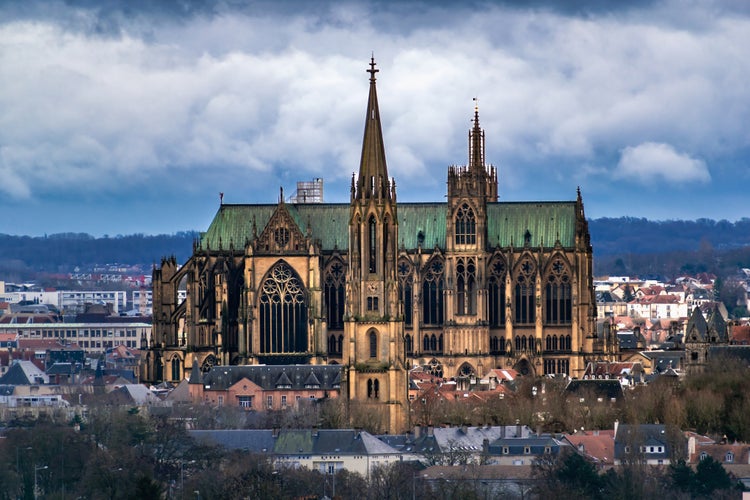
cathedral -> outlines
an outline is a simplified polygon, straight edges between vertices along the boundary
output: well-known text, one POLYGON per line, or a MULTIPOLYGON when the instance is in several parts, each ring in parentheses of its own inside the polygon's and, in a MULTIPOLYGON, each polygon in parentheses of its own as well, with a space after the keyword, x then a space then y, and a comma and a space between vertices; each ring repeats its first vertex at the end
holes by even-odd
POLYGON ((398 203, 395 180, 389 178, 376 87, 375 59, 369 64, 369 90, 359 171, 352 177, 349 203, 286 203, 282 192, 276 204, 222 204, 207 230, 195 243, 192 257, 182 266, 168 257, 153 271, 153 337, 147 357, 146 381, 182 381, 194 366, 206 373, 214 365, 341 365, 343 397, 386 414, 388 430, 400 433, 408 424, 408 371, 416 366, 444 379, 465 380, 481 376, 494 368, 512 368, 527 376, 562 374, 580 378, 588 361, 610 359, 617 350, 612 335, 597 335, 592 270, 592 248, 580 190, 573 201, 537 202, 498 202, 498 170, 485 162, 485 139, 476 106, 468 139, 468 164, 447 168, 447 202, 398 203), (185 301, 178 300, 178 289, 187 291, 185 301))

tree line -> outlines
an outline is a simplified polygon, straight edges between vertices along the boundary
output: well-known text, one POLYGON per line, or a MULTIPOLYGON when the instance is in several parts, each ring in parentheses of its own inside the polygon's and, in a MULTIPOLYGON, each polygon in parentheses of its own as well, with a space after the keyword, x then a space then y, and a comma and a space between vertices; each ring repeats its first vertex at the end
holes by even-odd
MULTIPOLYGON (((595 257, 595 274, 600 275, 658 275, 666 277, 707 272, 727 277, 742 267, 750 267, 750 218, 743 218, 735 222, 711 219, 654 221, 643 218, 622 217, 591 219, 589 225, 595 257)), ((54 273, 69 272, 76 267, 82 268, 96 264, 113 263, 149 266, 159 262, 162 257, 174 255, 179 262, 184 262, 192 254, 192 244, 199 235, 197 231, 185 231, 172 234, 152 235, 139 234, 96 237, 83 233, 61 233, 37 237, 0 234, 0 279, 9 274, 28 276, 41 272, 54 273)))

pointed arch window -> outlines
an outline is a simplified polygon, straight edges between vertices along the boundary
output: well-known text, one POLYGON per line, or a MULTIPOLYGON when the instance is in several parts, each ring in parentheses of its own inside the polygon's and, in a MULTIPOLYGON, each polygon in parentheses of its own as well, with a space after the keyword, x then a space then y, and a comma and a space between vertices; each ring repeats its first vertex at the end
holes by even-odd
POLYGON ((377 244, 376 227, 377 229, 376 221, 374 215, 371 215, 368 220, 368 248, 369 258, 368 256, 369 263, 368 268, 370 273, 377 273, 377 268, 376 264, 377 260, 377 244))
POLYGON ((473 259, 458 259, 456 267, 456 286, 457 314, 462 315, 471 315, 476 314, 476 266, 473 259))
POLYGON ((260 353, 299 353, 307 351, 307 308, 306 291, 300 279, 294 270, 286 263, 281 261, 270 270, 261 287, 260 306, 260 353))
POLYGON ((370 399, 379 399, 379 379, 367 379, 367 397, 370 399))
POLYGON ((326 312, 329 330, 342 330, 345 308, 345 267, 343 262, 339 259, 335 259, 327 266, 324 281, 324 296, 326 312))
POLYGON ((406 333, 405 338, 405 350, 406 354, 410 355, 413 354, 413 340, 411 335, 406 333))
POLYGON ((178 381, 181 379, 181 375, 180 371, 181 365, 180 359, 178 356, 174 356, 171 361, 172 381, 178 381))
POLYGON ((369 354, 370 358, 377 358, 377 334, 374 330, 369 333, 369 354))
POLYGON ((439 326, 443 324, 443 297, 444 265, 442 259, 438 258, 433 258, 428 264, 424 274, 422 290, 422 317, 425 325, 439 326))
POLYGON ((455 245, 472 245, 476 243, 476 221, 474 212, 468 203, 463 203, 456 212, 455 223, 455 245))
POLYGON ((551 262, 549 273, 546 280, 545 291, 545 324, 570 324, 572 321, 572 289, 570 279, 570 272, 564 260, 558 256, 551 262))
POLYGON ((410 261, 406 257, 399 260, 397 268, 399 289, 398 287, 399 299, 403 306, 403 310, 405 326, 409 327, 413 326, 413 267, 410 261))
POLYGON ((490 327, 504 327, 506 319, 506 289, 505 285, 507 270, 504 260, 499 257, 490 262, 488 275, 489 314, 490 327))
POLYGON ((517 271, 515 288, 514 293, 514 321, 518 324, 531 324, 535 322, 536 318, 535 292, 536 272, 536 267, 533 261, 529 257, 525 257, 519 266, 517 271))

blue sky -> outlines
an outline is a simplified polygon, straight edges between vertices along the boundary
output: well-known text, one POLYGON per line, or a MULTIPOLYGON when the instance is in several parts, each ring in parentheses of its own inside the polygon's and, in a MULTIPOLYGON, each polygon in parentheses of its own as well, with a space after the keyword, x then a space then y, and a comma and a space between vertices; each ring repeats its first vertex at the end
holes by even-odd
POLYGON ((0 233, 36 235, 69 232, 111 235, 137 233, 154 234, 206 229, 218 207, 220 191, 227 203, 275 203, 281 186, 289 196, 298 181, 323 177, 327 202, 347 202, 351 175, 358 167, 367 95, 367 65, 373 52, 379 68, 378 89, 389 172, 396 179, 399 201, 443 201, 447 166, 467 163, 467 135, 476 96, 486 137, 486 158, 499 169, 501 201, 573 200, 579 185, 590 218, 630 216, 661 220, 706 218, 735 220, 750 216, 746 186, 750 180, 750 57, 750 8, 745 1, 663 1, 615 2, 587 1, 427 2, 336 2, 150 1, 64 0, 2 2, 0 15, 0 233))

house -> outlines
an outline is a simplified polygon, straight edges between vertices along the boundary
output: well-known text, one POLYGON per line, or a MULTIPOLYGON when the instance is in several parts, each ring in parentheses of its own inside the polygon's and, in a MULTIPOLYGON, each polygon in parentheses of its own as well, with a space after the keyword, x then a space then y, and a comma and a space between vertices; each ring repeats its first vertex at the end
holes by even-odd
POLYGON ((427 468, 414 477, 414 491, 422 491, 421 484, 425 485, 427 490, 437 495, 440 491, 445 494, 440 498, 458 498, 453 493, 473 492, 477 494, 474 498, 496 499, 513 498, 521 499, 528 498, 539 479, 534 477, 533 470, 530 465, 517 466, 509 465, 489 465, 449 466, 435 465, 427 468))
POLYGON ((5 374, 0 379, 0 385, 22 385, 27 386, 36 385, 34 386, 49 384, 49 376, 35 364, 30 361, 14 361, 5 374))
MULTIPOLYGON (((237 406, 252 411, 283 410, 297 406, 301 400, 308 401, 339 397, 342 384, 342 367, 338 365, 272 365, 213 366, 207 373, 203 374, 195 363, 189 379, 190 394, 194 402, 204 402, 219 406, 237 406)), ((373 395, 379 397, 377 386, 373 395)))
POLYGON ((614 456, 614 465, 620 465, 635 460, 642 460, 648 465, 670 465, 671 451, 666 426, 661 424, 644 424, 640 425, 620 424, 615 421, 614 456))
POLYGON ((525 437, 502 437, 486 444, 486 463, 500 465, 512 465, 516 466, 531 465, 537 460, 545 456, 558 456, 570 444, 550 435, 529 435, 525 437))
POLYGON ((583 431, 564 435, 563 440, 567 441, 575 450, 601 468, 614 465, 614 430, 599 430, 587 431, 583 431))
POLYGON ((430 465, 450 465, 475 463, 481 463, 486 460, 489 444, 505 438, 520 439, 532 436, 532 430, 527 426, 517 425, 515 426, 483 426, 437 427, 429 426, 425 427, 417 426, 411 432, 397 435, 382 435, 377 437, 390 446, 404 453, 404 460, 415 460, 430 465))
POLYGON ((215 444, 228 449, 245 450, 249 452, 266 454, 274 460, 275 466, 281 469, 288 467, 298 468, 303 467, 323 473, 334 473, 342 469, 360 474, 368 479, 374 468, 401 461, 401 452, 397 450, 365 431, 349 429, 314 429, 296 430, 188 430, 189 435, 202 444, 215 444))

